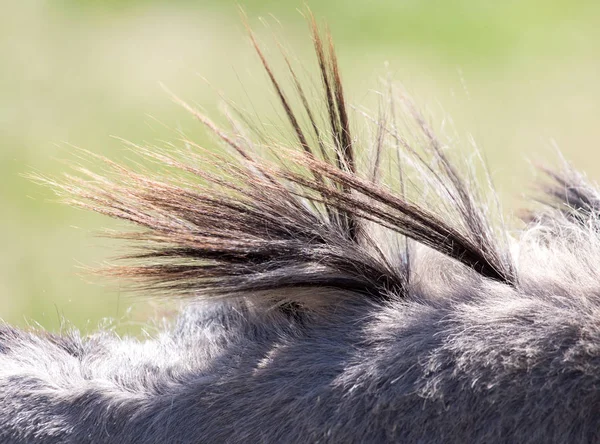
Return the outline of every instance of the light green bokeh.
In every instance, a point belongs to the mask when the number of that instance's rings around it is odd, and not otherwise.
[[[121,318],[133,303],[139,310],[119,327],[122,332],[138,331],[137,323],[160,310],[82,273],[81,266],[94,266],[118,254],[115,244],[93,235],[103,227],[116,227],[113,221],[55,203],[51,192],[22,177],[25,172],[56,176],[68,168],[61,159],[73,160],[71,144],[117,159],[129,156],[122,143],[109,136],[116,135],[138,143],[160,144],[162,140],[173,140],[180,129],[206,145],[213,142],[191,118],[168,99],[159,82],[211,113],[218,111],[221,90],[233,101],[253,101],[255,110],[267,121],[278,121],[274,97],[263,93],[267,83],[245,35],[236,3],[228,1],[6,1],[0,20],[0,238],[0,318],[22,326],[35,321],[47,328],[58,329],[62,315],[81,328],[94,328],[103,317]],[[548,142],[554,138],[567,157],[595,178],[600,174],[597,151],[599,107],[600,2],[592,1],[513,1],[469,0],[455,1],[364,0],[308,2],[316,16],[328,22],[335,39],[351,103],[372,102],[378,78],[386,75],[386,61],[390,71],[415,97],[417,102],[438,117],[451,116],[459,132],[471,132],[485,153],[506,208],[516,209],[532,173],[526,159],[546,161],[553,155]],[[270,54],[278,58],[273,34],[295,52],[308,71],[315,68],[306,23],[301,14],[303,2],[255,0],[240,3]]]

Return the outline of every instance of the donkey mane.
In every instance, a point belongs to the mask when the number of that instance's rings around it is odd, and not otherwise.
[[[133,251],[104,273],[126,279],[136,291],[186,299],[178,320],[152,339],[120,338],[105,330],[84,338],[75,329],[56,334],[0,326],[0,441],[17,443],[302,442],[588,442],[600,438],[595,409],[600,405],[600,326],[599,233],[600,191],[566,163],[561,171],[544,169],[547,180],[521,231],[505,225],[490,179],[478,180],[468,164],[461,164],[408,97],[390,85],[377,116],[364,115],[358,131],[347,103],[331,35],[321,33],[313,16],[309,20],[321,84],[320,101],[310,100],[287,55],[283,54],[295,96],[284,88],[249,27],[249,36],[282,108],[291,137],[282,141],[233,120],[231,130],[222,129],[196,108],[172,96],[210,131],[225,149],[217,153],[185,139],[194,150],[179,151],[130,145],[137,153],[156,165],[152,170],[132,169],[95,155],[89,155],[109,168],[105,175],[81,167],[61,180],[40,178],[69,203],[132,223],[137,229],[113,235],[129,241]],[[356,135],[372,131],[369,141]]]
[[[175,292],[197,297],[242,296],[253,298],[257,292],[281,296],[281,288],[286,288],[285,297],[294,300],[294,289],[324,287],[383,301],[391,295],[405,297],[411,262],[406,254],[414,241],[453,259],[486,278],[512,286],[516,285],[515,267],[507,250],[506,239],[497,234],[487,209],[447,155],[442,142],[406,97],[399,98],[415,126],[414,142],[402,137],[382,112],[377,121],[378,135],[361,169],[358,164],[356,150],[361,141],[354,139],[331,36],[321,37],[313,17],[311,27],[323,90],[326,126],[319,122],[309,102],[287,56],[286,61],[304,109],[294,110],[250,29],[251,41],[267,73],[292,130],[298,148],[273,139],[262,145],[240,132],[226,132],[199,111],[176,97],[173,97],[235,153],[228,157],[202,151],[178,160],[176,154],[137,147],[138,152],[170,168],[193,176],[189,181],[158,177],[156,173],[141,174],[110,163],[116,175],[110,180],[81,169],[86,177],[57,185],[75,204],[141,226],[145,231],[121,235],[141,246],[142,251],[127,258],[145,261],[141,265],[116,267],[113,273],[139,281],[144,291]],[[406,248],[385,255],[373,229],[389,230]],[[411,164],[428,190],[413,190],[418,199],[410,198],[406,188],[413,185],[404,164]],[[381,174],[381,161],[388,158],[391,150],[397,160],[386,178]],[[209,174],[204,167],[190,165],[207,165],[226,174]],[[269,161],[258,151],[262,148],[278,160]],[[388,107],[399,106],[392,97]]]

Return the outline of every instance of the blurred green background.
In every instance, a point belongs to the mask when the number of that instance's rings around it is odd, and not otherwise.
[[[0,315],[3,320],[23,326],[35,322],[55,331],[63,316],[85,330],[93,328],[105,317],[121,319],[121,332],[136,331],[143,319],[157,313],[156,307],[86,275],[81,266],[94,266],[116,255],[111,243],[94,235],[103,227],[116,227],[113,221],[56,203],[52,192],[22,177],[23,173],[59,174],[68,168],[61,160],[72,158],[70,144],[120,160],[129,155],[115,135],[137,143],[155,144],[174,138],[179,129],[203,141],[209,140],[196,122],[168,99],[159,82],[211,113],[218,111],[220,90],[233,100],[250,99],[268,120],[277,114],[272,96],[263,94],[266,82],[242,26],[237,3],[227,0],[181,0],[161,1],[123,0],[3,0],[0,23]],[[544,161],[554,156],[549,141],[554,139],[567,158],[594,178],[600,177],[597,148],[600,93],[600,1],[492,0],[325,0],[308,2],[315,15],[327,22],[334,36],[350,102],[357,104],[371,100],[371,91],[387,70],[411,92],[421,106],[439,108],[452,117],[459,131],[470,131],[484,152],[506,208],[516,210],[532,178],[527,160]],[[278,54],[271,35],[275,34],[303,60],[307,70],[315,69],[306,23],[300,12],[303,2],[287,0],[239,0],[269,53]],[[125,316],[129,306],[135,307],[133,314]],[[259,18],[263,17],[271,24],[266,28]]]

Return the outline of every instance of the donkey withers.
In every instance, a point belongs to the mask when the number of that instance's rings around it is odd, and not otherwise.
[[[505,226],[496,205],[484,199],[473,173],[451,161],[452,153],[406,96],[392,92],[383,100],[380,115],[357,123],[348,110],[331,39],[321,37],[313,20],[312,32],[322,88],[319,101],[313,99],[288,63],[294,98],[280,83],[251,34],[252,40],[281,104],[292,141],[275,140],[259,128],[234,122],[230,131],[222,129],[197,110],[180,101],[225,147],[219,155],[186,141],[194,149],[179,153],[134,147],[142,155],[163,166],[153,173],[134,171],[102,159],[114,173],[104,177],[81,168],[78,175],[51,185],[71,203],[135,224],[139,229],[120,235],[132,243],[133,252],[111,273],[129,280],[140,290],[163,296],[185,298],[186,303],[174,324],[150,339],[121,338],[105,330],[83,338],[75,329],[57,334],[2,326],[0,330],[0,443],[184,443],[551,442],[595,442],[600,440],[598,421],[600,399],[600,192],[574,170],[546,171],[546,192],[520,231]],[[373,133],[368,142],[356,134]]]

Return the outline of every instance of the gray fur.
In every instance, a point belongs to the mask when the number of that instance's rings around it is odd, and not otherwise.
[[[168,167],[193,176],[197,182],[140,174],[114,165],[115,178],[107,179],[81,169],[88,179],[72,178],[58,187],[75,199],[74,203],[141,225],[145,230],[123,235],[141,247],[128,258],[141,262],[117,268],[114,273],[134,280],[138,288],[187,298],[176,321],[148,339],[121,338],[106,330],[84,337],[74,330],[54,334],[0,326],[0,443],[361,443],[500,442],[521,443],[600,442],[600,220],[598,190],[574,171],[550,172],[544,207],[533,212],[526,227],[515,236],[482,202],[471,180],[448,159],[444,145],[404,97],[405,110],[415,123],[410,141],[383,118],[377,119],[376,160],[363,175],[350,126],[332,45],[327,49],[312,25],[324,89],[327,130],[315,116],[296,81],[308,123],[297,116],[257,46],[298,142],[298,153],[284,151],[285,162],[273,165],[252,152],[253,140],[224,132],[204,116],[190,109],[238,157],[224,161],[208,154],[181,162],[164,153],[144,152]],[[391,162],[397,153],[402,162],[397,189],[385,182],[383,161]],[[191,166],[200,160],[227,168],[225,179]],[[407,191],[405,171],[412,169],[414,180]]]
[[[151,443],[276,442],[595,442],[600,438],[596,408],[600,400],[600,333],[597,276],[579,268],[572,256],[552,247],[540,256],[559,255],[567,264],[535,262],[519,293],[499,284],[456,279],[449,283],[434,271],[422,276],[410,300],[399,300],[380,306],[365,302],[345,303],[326,316],[293,321],[281,314],[266,314],[230,304],[190,305],[181,315],[176,326],[151,340],[120,339],[105,332],[83,339],[74,333],[57,338],[3,329],[0,365],[0,439],[6,443]],[[436,267],[452,266],[442,260]]]

